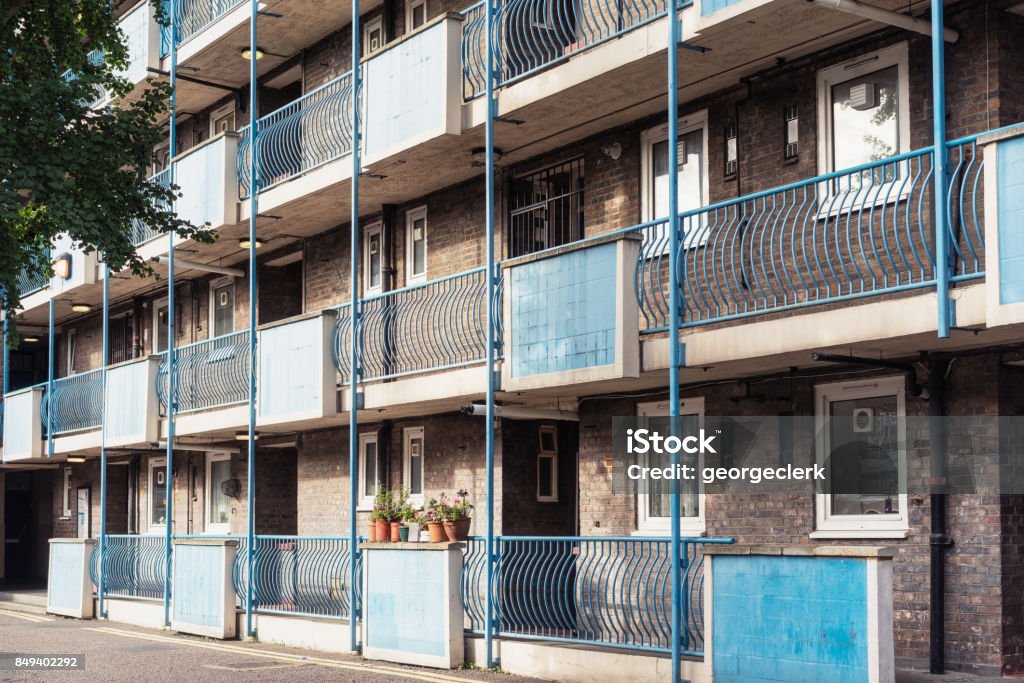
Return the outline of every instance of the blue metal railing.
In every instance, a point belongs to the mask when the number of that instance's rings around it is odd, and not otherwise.
[[[179,414],[243,403],[248,400],[249,348],[249,330],[244,330],[174,349],[177,373],[176,395],[177,401],[175,412]],[[166,415],[168,370],[166,353],[163,352],[157,380],[157,391],[161,406],[161,414]]]
[[[486,344],[487,294],[485,269],[479,268],[447,277],[362,299],[362,314],[358,331],[362,380],[380,379],[430,371],[455,368],[482,362],[485,357]],[[349,377],[350,307],[339,309],[339,319],[334,332],[333,353],[336,367],[345,382]]]
[[[136,218],[132,220],[131,227],[131,237],[133,245],[139,246],[159,236],[165,234],[146,225],[143,221]],[[149,178],[149,181],[154,182],[165,188],[170,187],[170,180],[171,178],[170,167],[155,174]],[[167,208],[165,205],[160,208]]]
[[[102,390],[104,369],[97,369],[91,371],[65,377],[54,380],[52,398],[47,391],[45,382],[41,406],[41,420],[45,434],[49,422],[55,435],[81,430],[99,428],[102,422]]]
[[[934,286],[934,230],[931,226],[931,147],[682,213],[679,255],[679,279],[682,290],[682,328],[760,314]],[[957,257],[953,281],[983,276],[984,251],[981,194],[983,167],[973,139],[949,143],[955,171],[946,199],[959,221],[950,227]],[[643,319],[643,332],[666,331],[669,317],[667,222],[662,220],[634,228],[644,236],[635,271],[635,289]]]
[[[246,0],[177,0],[176,4],[178,11],[175,23],[177,30],[177,45],[182,45],[236,7],[243,4]],[[170,51],[170,26],[163,26],[161,32],[161,57],[166,56]],[[163,4],[165,12],[169,12],[170,3],[165,0]]]
[[[105,539],[104,566],[104,593],[109,596],[158,600],[163,598],[165,571],[165,538],[161,535],[126,535],[108,534]],[[90,575],[94,586],[99,586],[99,546],[93,549],[90,560]]]
[[[274,536],[260,535],[255,537],[253,560],[253,590],[254,612],[339,619],[349,619],[352,612],[349,602],[349,538],[339,536]],[[240,545],[233,569],[233,585],[239,601],[244,605],[246,590],[246,559],[245,538],[239,538]],[[360,578],[356,586],[357,605],[356,616],[360,614],[362,563],[362,554],[357,552],[357,573]]]
[[[85,103],[88,108],[94,108],[104,101],[107,97],[106,89],[98,85],[92,96]],[[105,59],[105,51],[96,49],[88,52],[87,59],[92,66],[98,66],[102,64]],[[62,73],[62,78],[70,84],[78,79],[79,75],[69,69]]]
[[[616,3],[608,3],[597,0],[500,0],[493,19],[493,43],[495,48],[496,87],[504,86],[568,59],[574,54],[618,37],[665,15],[667,0],[626,0]],[[464,96],[468,101],[484,93],[486,81],[486,43],[484,5],[481,1],[463,11],[464,19],[462,48]],[[680,10],[693,3],[685,2],[676,4]]]
[[[351,122],[348,114],[352,106],[352,79],[349,71],[277,110],[259,119],[256,149],[259,171],[258,186],[261,191],[350,153],[352,139]],[[239,131],[240,137],[237,155],[237,173],[240,185],[240,197],[247,197],[251,189],[250,168],[251,139],[250,130],[247,125]]]
[[[672,597],[670,539],[633,537],[525,537],[503,536],[496,539],[496,569],[490,590],[494,605],[497,636],[544,640],[662,652],[671,651],[670,614]],[[705,545],[732,543],[732,539],[704,538],[683,538],[682,547],[684,613],[683,654],[698,656],[703,653],[703,552]],[[474,537],[467,542],[462,589],[467,631],[481,633],[485,626],[486,560],[484,539]]]
[[[21,271],[17,279],[17,288],[20,297],[25,297],[31,294],[39,291],[47,287],[49,280],[45,273],[37,269],[32,269],[36,272],[29,273],[26,269]]]

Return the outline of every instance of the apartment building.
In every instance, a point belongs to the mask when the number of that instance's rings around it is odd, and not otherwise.
[[[20,580],[46,575],[47,537],[97,537],[104,512],[108,598],[157,604],[166,596],[165,535],[246,535],[250,485],[260,573],[279,570],[286,547],[304,549],[290,599],[276,585],[257,588],[255,611],[301,619],[349,620],[354,609],[333,581],[348,563],[350,518],[362,533],[377,485],[407,486],[417,502],[465,488],[476,506],[472,535],[484,535],[487,485],[485,420],[462,409],[485,400],[488,305],[499,313],[498,405],[513,409],[494,426],[494,531],[520,552],[584,557],[602,542],[663,554],[670,526],[667,493],[622,493],[612,484],[613,417],[668,415],[670,362],[669,167],[677,165],[683,416],[874,416],[1016,416],[1024,405],[1019,245],[1024,218],[1009,198],[1024,172],[1024,4],[992,0],[946,3],[944,196],[936,198],[932,51],[927,4],[881,2],[873,19],[805,0],[695,0],[680,6],[678,158],[672,163],[666,112],[666,5],[662,2],[507,2],[495,9],[495,244],[501,283],[494,302],[487,297],[485,8],[437,0],[364,1],[360,18],[361,88],[352,87],[352,8],[344,3],[275,0],[260,5],[256,59],[258,119],[254,144],[249,108],[250,4],[208,0],[181,7],[174,41],[147,4],[118,6],[138,89],[176,70],[176,149],[154,149],[154,177],[181,187],[178,214],[217,230],[216,244],[175,241],[174,309],[169,308],[168,237],[137,225],[137,245],[161,277],[148,280],[110,273],[106,308],[102,264],[65,244],[51,251],[69,267],[50,283],[24,278],[21,344],[4,357],[4,576]],[[944,588],[934,591],[935,500],[909,491],[885,498],[817,495],[811,484],[802,494],[683,495],[683,536],[801,547],[828,544],[894,545],[893,626],[897,664],[925,668],[936,655],[930,629],[942,603],[945,666],[990,675],[1024,672],[1021,495],[951,495],[945,504]],[[670,650],[666,613],[624,599],[598,608],[587,625],[558,612],[573,590],[542,605],[530,586],[579,580],[571,562],[538,562],[531,581],[503,584],[537,605],[504,604],[497,636],[630,649],[653,656]],[[482,544],[474,539],[467,550],[466,625],[468,635],[483,633]],[[894,479],[925,478],[928,465],[907,443],[887,443]],[[699,661],[706,635],[696,606],[688,612],[683,650]],[[352,201],[352,100],[361,110],[361,175]],[[249,301],[249,227],[255,191],[258,298]],[[351,394],[352,299],[360,301],[358,392]],[[255,464],[248,478],[249,375],[257,382]],[[349,496],[349,424],[357,412],[357,497]],[[699,595],[702,543],[692,540],[688,592]],[[352,290],[352,206],[358,211],[358,292]],[[651,624],[634,632],[615,615],[642,609]],[[168,346],[174,343],[176,404],[168,411]],[[943,334],[941,271],[947,270],[951,331]],[[823,453],[794,449],[793,462],[811,464]],[[171,471],[165,446],[171,419],[175,430]],[[945,205],[946,224],[936,228],[936,204]]]

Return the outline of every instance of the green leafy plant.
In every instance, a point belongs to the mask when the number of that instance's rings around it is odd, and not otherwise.
[[[447,521],[452,522],[469,518],[473,507],[468,500],[468,491],[461,488],[451,500],[443,491],[438,498],[432,498],[428,504],[428,515],[431,521],[443,522]]]

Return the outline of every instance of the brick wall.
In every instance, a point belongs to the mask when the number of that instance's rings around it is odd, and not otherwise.
[[[574,423],[557,422],[558,436],[557,501],[541,502],[537,500],[537,458],[539,450],[539,429],[542,424],[553,424],[526,420],[502,420],[503,478],[501,484],[503,494],[502,533],[507,535],[571,536],[576,534],[575,516],[576,506],[576,462],[578,429]]]
[[[76,537],[78,532],[77,523],[78,504],[76,491],[81,487],[88,487],[90,491],[90,537],[98,537],[100,529],[100,463],[97,458],[84,463],[60,466],[55,472],[53,496],[53,537],[63,538]],[[127,512],[128,490],[127,467],[121,466],[108,466],[107,483],[108,491],[107,514],[107,532],[111,534],[122,534],[128,531],[128,516]],[[64,515],[63,505],[64,471],[71,468],[70,515]]]

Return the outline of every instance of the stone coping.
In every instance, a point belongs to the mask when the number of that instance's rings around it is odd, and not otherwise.
[[[744,555],[789,556],[837,557],[882,558],[892,558],[898,553],[897,548],[889,546],[858,545],[835,545],[801,546],[747,545],[705,545],[704,550],[705,555]]]
[[[92,538],[83,539],[77,538],[50,538],[49,543],[70,543],[77,544],[94,545],[98,543],[98,539]]]
[[[172,545],[195,546],[232,546],[237,547],[239,544],[239,539],[235,538],[176,538],[172,540]]]
[[[360,549],[373,550],[397,550],[430,551],[460,550],[467,545],[463,542],[446,542],[441,543],[421,542],[365,542],[360,544]]]
[[[979,145],[984,145],[1008,139],[1024,136],[1024,125],[1017,125],[1008,128],[999,130],[980,136],[977,141]]]

